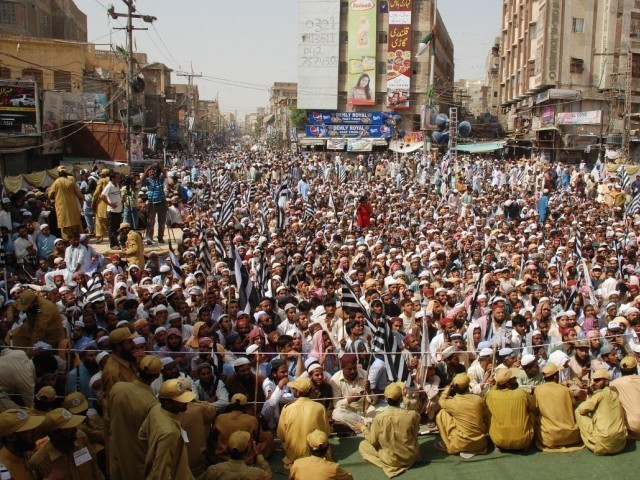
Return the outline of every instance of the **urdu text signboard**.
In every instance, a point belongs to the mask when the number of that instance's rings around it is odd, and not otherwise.
[[[376,61],[377,31],[376,27],[377,17],[377,0],[351,0],[349,4],[348,25],[347,74],[347,105],[375,105],[376,83]]]
[[[388,6],[389,10],[388,45],[387,68],[387,88],[386,107],[392,109],[402,109],[409,108],[410,90],[411,60],[412,34],[411,19],[413,0],[389,0]]]
[[[11,135],[39,135],[40,131],[38,118],[39,108],[36,83],[34,81],[8,80],[0,80],[0,133]]]
[[[574,112],[568,112],[556,113],[556,123],[559,125],[597,125],[601,123],[601,118],[602,110],[594,110],[596,111]]]
[[[299,109],[324,109],[333,110],[337,109],[338,97],[338,82],[340,19],[340,0],[300,0],[299,5],[298,48],[298,72],[297,105]]]

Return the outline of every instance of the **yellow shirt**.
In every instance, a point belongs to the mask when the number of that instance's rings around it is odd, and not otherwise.
[[[627,431],[624,422],[622,407],[617,394],[608,387],[599,390],[577,407],[575,411],[576,418],[584,444],[597,455],[610,454],[620,452],[625,448]]]
[[[256,457],[256,467],[248,466],[241,460],[230,460],[209,467],[205,474],[198,478],[200,480],[236,480],[240,479],[245,480],[272,480],[272,475],[269,465],[261,454]]]
[[[289,479],[292,480],[353,480],[352,474],[340,468],[338,464],[316,456],[307,456],[309,457],[298,458],[291,467]]]
[[[523,390],[518,388],[514,390],[504,389],[500,390],[494,387],[486,394],[487,420],[489,431],[489,435],[496,446],[503,449],[512,450],[524,450],[528,448],[534,436],[534,426],[533,415],[535,411],[535,403],[534,398]]]
[[[439,415],[439,422],[442,422],[447,434],[447,446],[449,453],[470,452],[480,452],[485,451],[487,447],[486,428],[483,417],[485,405],[483,397],[470,393],[446,397],[442,395],[439,400],[442,411],[450,415],[452,419],[452,424],[447,426],[447,420],[443,421],[446,415]]]
[[[63,473],[65,480],[103,480],[104,477],[98,466],[95,454],[91,448],[87,437],[81,431],[77,431],[72,454],[66,455],[56,449],[51,441],[44,444],[31,458],[28,462],[28,468],[35,480],[44,480],[52,471],[57,470]],[[85,449],[90,458],[83,456],[87,461],[77,466],[73,455]]]
[[[108,358],[102,372],[102,388],[105,398],[108,399],[111,388],[118,382],[132,382],[137,379],[136,370],[134,364],[112,353]]]
[[[256,418],[248,414],[238,411],[221,414],[215,419],[214,428],[217,435],[217,441],[214,452],[216,457],[223,460],[229,460],[228,443],[229,437],[236,431],[241,430],[250,433],[251,437],[255,439],[256,432],[258,431],[258,422]]]
[[[618,394],[625,416],[625,420],[629,435],[636,439],[640,439],[640,375],[627,375],[612,381],[610,385],[611,390]]]
[[[25,458],[18,457],[5,448],[0,448],[0,464],[2,464],[6,467],[10,474],[10,478],[13,480],[32,480],[28,473],[27,466],[27,462]]]
[[[573,445],[580,442],[580,435],[573,411],[573,401],[569,388],[555,382],[548,382],[535,388],[534,394],[539,412],[539,416],[537,420],[537,438],[542,446],[552,448]]]
[[[144,468],[144,479],[149,480],[194,480],[189,465],[187,452],[183,435],[187,437],[182,429],[178,415],[164,410],[159,404],[152,407],[139,431],[138,438],[146,443],[147,450]]]
[[[111,416],[109,424],[109,467],[112,480],[138,480],[143,479],[146,453],[146,443],[138,439],[138,433],[151,408],[159,403],[149,386],[138,380],[131,382],[120,382],[114,385],[110,392],[108,399],[111,411],[118,413]]]
[[[51,184],[48,193],[50,197],[55,199],[55,205],[57,224],[59,228],[77,226],[81,226],[80,205],[84,198],[78,186],[72,177],[60,177]]]
[[[134,264],[138,265],[141,269],[144,268],[145,262],[143,241],[141,236],[136,230],[131,230],[127,235],[125,246],[125,253],[127,261],[130,266]]]
[[[381,467],[387,476],[395,476],[404,472],[420,459],[420,450],[417,439],[420,419],[420,415],[415,410],[407,410],[392,406],[388,406],[385,410],[376,415],[370,427],[363,430],[365,440],[360,445],[360,451],[364,459]],[[363,447],[368,444],[369,448]]]
[[[216,409],[212,404],[202,401],[193,401],[188,404],[187,411],[179,414],[182,427],[187,433],[189,437],[189,443],[186,444],[190,469],[195,476],[199,475],[204,472],[210,463],[207,461],[208,443],[212,428],[212,423],[216,415]]]
[[[323,405],[306,397],[300,397],[294,402],[283,407],[277,429],[278,437],[282,440],[285,454],[284,461],[285,468],[289,468],[295,460],[301,457],[305,457],[309,455],[309,450],[306,438],[307,435],[317,429],[329,434],[330,430],[327,419],[325,409]]]

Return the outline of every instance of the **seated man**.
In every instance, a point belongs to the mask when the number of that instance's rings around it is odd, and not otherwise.
[[[539,449],[548,452],[567,452],[582,449],[580,438],[580,433],[575,421],[573,399],[569,388],[559,383],[559,368],[549,361],[541,371],[546,383],[535,387],[534,394],[539,411],[539,416],[537,420],[536,439],[536,444]]]
[[[341,370],[335,373],[331,379],[331,384],[333,392],[334,401],[334,408],[332,415],[334,422],[343,423],[354,431],[356,423],[362,422],[363,411],[366,397],[366,403],[371,406],[377,401],[377,397],[372,397],[367,393],[371,394],[370,382],[367,380],[365,371],[357,368],[357,358],[355,354],[344,354],[341,359]],[[374,408],[370,409],[375,412]]]
[[[622,407],[617,393],[613,392],[608,386],[611,377],[608,371],[604,369],[598,369],[593,373],[591,389],[594,393],[575,409],[576,420],[582,439],[586,447],[597,455],[604,455],[617,453],[625,449],[627,431],[624,421]]]
[[[348,472],[339,467],[337,463],[330,461],[325,458],[329,447],[328,438],[325,432],[317,430],[307,435],[307,442],[311,456],[298,458],[293,464],[290,471],[290,480],[306,480],[312,478],[323,479],[346,480],[352,480],[353,476]]]
[[[396,382],[390,384],[385,388],[384,395],[389,407],[378,414],[374,419],[370,427],[365,427],[362,423],[355,426],[364,433],[364,439],[359,445],[359,450],[363,458],[382,469],[389,478],[397,476],[408,470],[420,457],[420,451],[417,439],[418,435],[420,416],[418,412],[400,408],[403,395],[403,385]]]
[[[250,480],[270,480],[272,476],[269,464],[261,454],[260,447],[253,441],[250,433],[243,430],[238,430],[230,435],[227,446],[230,460],[210,466],[204,474],[198,480],[233,480],[237,479]],[[245,463],[247,457],[253,459],[252,464],[256,466],[250,466]]]
[[[619,399],[622,405],[629,438],[639,440],[640,436],[640,375],[637,374],[637,362],[635,358],[631,357],[625,357],[620,363],[622,377],[612,381],[610,386],[611,390],[619,395]]]
[[[479,454],[486,453],[487,449],[486,427],[483,419],[484,407],[484,401],[483,397],[470,393],[469,389],[471,378],[466,374],[457,374],[451,383],[444,391],[439,400],[441,408],[436,420],[443,441],[435,443],[436,448],[446,451],[451,455],[459,453],[461,457],[467,459]]]
[[[534,435],[534,424],[535,402],[532,396],[518,387],[517,379],[518,369],[507,367],[496,370],[495,380],[496,384],[486,395],[487,418],[489,435],[498,452],[502,449],[511,450],[528,450]]]

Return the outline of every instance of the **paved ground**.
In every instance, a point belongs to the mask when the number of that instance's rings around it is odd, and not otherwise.
[[[542,453],[533,448],[527,452],[519,454],[502,453],[498,454],[479,455],[470,460],[464,460],[457,456],[450,456],[434,448],[433,444],[437,436],[420,437],[422,461],[398,478],[402,480],[433,480],[458,478],[462,479],[485,480],[506,479],[529,480],[553,479],[578,480],[629,478],[633,476],[632,472],[640,465],[640,456],[637,442],[629,441],[626,450],[620,454],[606,457],[597,457],[587,450],[570,453]],[[381,470],[364,461],[357,450],[361,438],[331,439],[334,458],[343,468],[351,472],[356,480],[383,480],[387,478]],[[275,452],[269,460],[275,480],[289,477],[282,465],[283,452]]]
[[[165,231],[165,243],[161,245],[157,245],[157,237],[154,233],[154,240],[156,240],[152,246],[147,246],[145,242],[145,255],[148,255],[152,251],[157,251],[159,256],[166,256],[168,253],[168,241],[171,240],[173,250],[176,254],[178,244],[182,242],[182,230],[178,228],[173,228]],[[104,238],[102,242],[96,243],[96,238],[91,238],[90,243],[98,253],[107,256],[113,253],[123,253],[120,251],[110,249],[108,239]],[[139,231],[143,238],[144,240],[144,231]]]

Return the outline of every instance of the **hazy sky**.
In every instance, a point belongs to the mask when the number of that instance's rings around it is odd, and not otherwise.
[[[139,13],[156,16],[158,20],[151,26],[137,20],[134,26],[149,27],[148,31],[135,32],[135,50],[147,53],[150,62],[162,62],[174,69],[173,83],[186,83],[186,79],[175,75],[177,71],[190,71],[192,62],[194,72],[204,76],[197,80],[201,99],[213,99],[218,95],[222,111],[237,111],[240,116],[255,111],[256,107],[268,106],[268,90],[274,81],[295,82],[297,73],[297,20],[298,0],[136,0]],[[483,78],[485,60],[494,39],[500,32],[501,0],[439,0],[438,8],[454,44],[455,77],[473,80]],[[112,29],[126,25],[126,19],[111,20],[105,11],[112,2],[118,12],[126,13],[126,5],[120,0],[75,0],[76,5],[88,16],[88,40],[106,44],[97,48],[108,49],[108,44],[125,46],[125,32]]]

